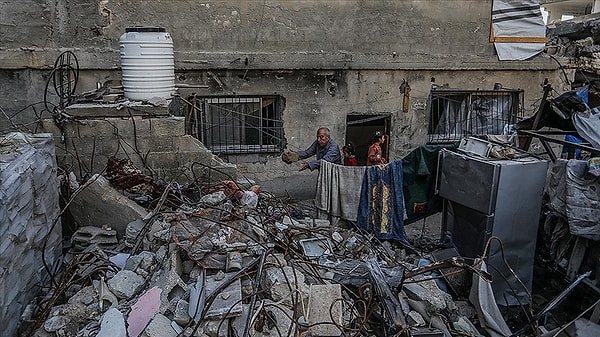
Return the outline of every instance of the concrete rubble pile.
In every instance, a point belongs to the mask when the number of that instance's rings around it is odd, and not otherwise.
[[[230,336],[338,336],[347,334],[417,336],[480,336],[476,312],[467,300],[468,294],[456,292],[461,282],[447,282],[439,275],[446,270],[454,271],[455,279],[466,279],[470,277],[456,258],[435,262],[431,255],[416,255],[413,250],[396,243],[376,241],[372,236],[339,226],[332,226],[329,220],[314,218],[310,204],[292,204],[254,187],[245,190],[230,180],[207,188],[196,189],[166,184],[160,197],[147,204],[153,210],[144,216],[129,221],[122,230],[113,228],[112,222],[120,223],[122,211],[114,209],[115,216],[94,221],[105,225],[82,226],[73,234],[62,273],[55,275],[50,288],[28,305],[20,323],[20,336],[97,336],[101,337]],[[96,203],[114,199],[97,197]],[[438,263],[452,269],[436,269]]]
[[[600,14],[596,13],[578,17],[570,20],[558,22],[547,26],[547,35],[549,39],[546,50],[549,55],[560,57],[570,58],[568,62],[564,64],[576,69],[575,78],[575,82],[597,81],[600,64]]]

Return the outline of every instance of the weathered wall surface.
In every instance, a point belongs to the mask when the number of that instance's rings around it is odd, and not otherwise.
[[[62,129],[58,128],[51,119],[44,119],[39,125],[41,131],[53,134],[58,164],[73,171],[80,178],[104,171],[109,157],[129,158],[137,168],[154,177],[166,181],[190,182],[196,180],[200,183],[211,181],[238,178],[235,165],[225,163],[209,151],[201,142],[185,133],[185,125],[183,117],[159,118],[141,118],[141,116],[113,117],[82,119],[72,123],[65,124]],[[88,109],[74,105],[69,108],[74,115]],[[116,110],[107,107],[102,109],[107,116]]]
[[[236,67],[241,68],[280,68],[351,67],[356,63],[363,69],[367,64],[388,63],[404,64],[431,63],[431,57],[444,60],[460,65],[451,55],[468,55],[480,62],[494,61],[493,46],[487,42],[491,1],[469,0],[445,1],[372,1],[363,0],[345,1],[253,1],[249,0],[229,1],[87,1],[83,0],[35,1],[16,2],[4,0],[0,3],[3,9],[1,17],[4,26],[0,37],[6,50],[2,68],[41,67],[50,64],[59,48],[79,48],[84,62],[95,60],[88,67],[104,68],[117,67],[119,54],[108,55],[118,47],[118,37],[131,25],[152,25],[164,27],[171,33],[178,52],[183,54],[178,63],[194,68]],[[235,64],[233,54],[247,54],[248,62],[244,58]],[[9,54],[29,57],[8,59]],[[392,61],[394,51],[399,56]]]
[[[27,304],[37,295],[38,287],[47,283],[49,277],[44,264],[56,272],[62,263],[62,238],[61,221],[56,222],[60,214],[58,185],[56,173],[57,167],[52,139],[49,134],[26,135],[18,133],[13,133],[0,138],[0,223],[0,321],[3,325],[2,336],[16,336],[18,318]]]
[[[497,81],[505,87],[525,89],[525,108],[530,108],[542,95],[540,85],[546,77],[560,93],[563,80],[557,63],[543,55],[527,61],[499,62],[489,39],[491,0],[337,1],[128,1],[95,1],[73,0],[16,2],[0,0],[0,23],[0,105],[10,117],[29,104],[43,101],[44,84],[55,60],[63,50],[73,50],[78,57],[81,70],[77,93],[95,89],[97,81],[120,80],[119,38],[127,27],[138,25],[162,26],[173,36],[177,85],[207,85],[208,89],[194,89],[200,95],[266,95],[276,93],[285,98],[286,106],[283,115],[286,141],[290,146],[304,148],[312,142],[316,128],[322,125],[331,127],[335,138],[342,143],[345,136],[346,114],[389,113],[392,119],[390,157],[397,158],[426,140],[427,100],[434,77],[436,84],[458,89],[491,89]],[[249,163],[235,157],[224,158],[237,164],[240,173],[260,182],[273,180],[303,186],[314,179],[309,172],[296,173],[296,167],[284,165],[273,155]],[[38,115],[49,116],[39,104],[13,117],[17,123],[28,124]],[[401,112],[401,98],[398,88],[405,78],[412,88],[410,112]],[[327,76],[334,76],[338,84],[335,95],[328,93]],[[5,119],[1,118],[0,131],[9,129]],[[193,91],[181,90],[183,97]]]

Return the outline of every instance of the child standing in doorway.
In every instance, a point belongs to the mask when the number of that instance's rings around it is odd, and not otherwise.
[[[344,165],[347,166],[357,166],[358,164],[355,154],[353,144],[349,143],[342,148],[342,151],[344,159]]]

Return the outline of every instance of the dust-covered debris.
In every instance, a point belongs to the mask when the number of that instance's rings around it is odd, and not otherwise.
[[[255,186],[244,189],[232,181],[223,181],[206,188],[165,185],[158,197],[149,195],[152,209],[146,216],[128,220],[123,236],[114,235],[110,218],[105,218],[105,228],[80,228],[73,237],[58,283],[31,303],[32,315],[23,323],[22,336],[178,336],[292,336],[296,335],[331,336],[351,334],[414,336],[426,333],[445,333],[449,336],[479,335],[479,321],[467,301],[457,305],[454,300],[468,295],[453,292],[442,276],[430,271],[452,269],[456,273],[471,273],[452,257],[452,263],[433,264],[424,270],[422,261],[436,261],[429,252],[419,252],[407,242],[381,241],[347,223],[340,227],[313,215],[317,213],[310,203],[295,203],[275,197]],[[245,200],[244,195],[256,196],[256,203]]]

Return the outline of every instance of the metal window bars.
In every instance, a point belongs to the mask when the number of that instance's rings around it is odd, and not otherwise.
[[[519,117],[523,117],[523,90],[457,90],[437,89],[431,91],[429,98],[429,110],[428,143],[451,143],[469,136],[492,135],[508,134]]]
[[[283,147],[283,135],[282,106],[280,96],[265,96],[263,97],[196,97],[196,114],[190,120],[192,130],[197,130],[195,136],[199,139],[215,154],[271,153],[280,152]]]

